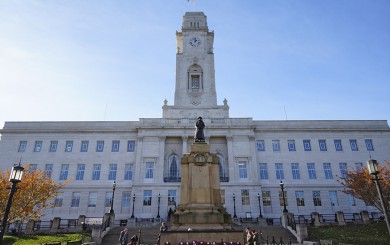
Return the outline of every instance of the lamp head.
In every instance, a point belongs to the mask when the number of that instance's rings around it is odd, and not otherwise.
[[[280,187],[283,188],[284,186],[284,184],[281,179],[280,183]]]
[[[379,173],[378,166],[378,162],[375,160],[368,160],[367,163],[367,167],[370,174],[375,175]]]
[[[24,168],[20,165],[20,162],[19,165],[15,165],[12,169],[10,175],[9,181],[13,183],[17,183],[21,181],[23,173]]]

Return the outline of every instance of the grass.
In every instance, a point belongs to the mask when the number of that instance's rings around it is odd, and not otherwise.
[[[78,234],[74,233],[76,234],[67,234],[45,235],[14,235],[16,236],[6,235],[4,236],[3,245],[41,245],[46,243],[55,242],[60,242],[64,245],[65,245],[67,241],[78,241],[82,240],[83,236],[82,234]],[[86,235],[88,240],[88,235]]]
[[[308,227],[308,233],[310,241],[328,240],[332,240],[333,244],[337,244],[341,243],[357,245],[390,245],[390,238],[386,223],[384,222],[380,222],[378,223],[367,224],[340,226],[310,227]]]

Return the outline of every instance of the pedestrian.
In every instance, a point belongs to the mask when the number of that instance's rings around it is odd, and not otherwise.
[[[255,231],[257,230],[253,229],[252,231],[253,243],[254,245],[258,245],[260,244],[259,241],[259,233]]]
[[[168,228],[165,222],[162,222],[161,226],[160,227],[160,231],[167,231],[168,229]]]
[[[120,232],[120,234],[119,241],[121,245],[127,245],[128,243],[128,229],[126,228],[124,229]]]
[[[252,232],[250,228],[246,228],[245,230],[247,234],[246,237],[246,241],[245,245],[254,245],[253,242],[253,236]]]
[[[138,236],[136,235],[132,236],[130,239],[130,243],[128,244],[132,245],[136,245],[138,241]]]

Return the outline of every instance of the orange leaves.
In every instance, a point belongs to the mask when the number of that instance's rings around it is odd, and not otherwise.
[[[70,182],[70,180],[64,183],[56,183],[43,171],[39,169],[35,171],[30,171],[28,165],[24,167],[24,171],[22,181],[17,184],[17,190],[14,195],[8,221],[11,223],[17,220],[26,221],[30,219],[38,219],[43,213],[44,209],[51,207],[51,203],[48,202],[56,197],[58,190]],[[9,190],[4,187],[11,187],[11,183],[8,181],[9,177],[9,171],[4,172],[0,170],[0,214],[3,214],[8,200]]]
[[[346,188],[342,191],[345,193],[353,196],[364,201],[367,205],[374,206],[382,211],[377,189],[375,184],[373,180],[373,176],[368,172],[367,168],[364,168],[360,170],[347,170],[347,177],[338,181]],[[378,168],[379,172],[378,177],[379,177],[385,203],[388,203],[390,200],[390,163],[385,160],[385,164],[379,165]]]

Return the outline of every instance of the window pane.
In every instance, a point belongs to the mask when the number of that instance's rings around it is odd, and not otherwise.
[[[34,152],[40,152],[41,150],[42,145],[42,141],[35,141]]]
[[[119,140],[115,140],[113,141],[112,142],[112,152],[119,152],[119,147],[120,141]]]
[[[365,139],[365,143],[366,145],[367,151],[374,151],[374,149],[373,144],[371,139]]]
[[[89,141],[81,141],[81,147],[80,151],[83,152],[87,152],[88,150]]]
[[[338,151],[342,151],[343,150],[341,140],[334,140],[335,150]]]
[[[242,201],[242,205],[250,205],[249,192],[249,190],[245,189],[246,190],[241,190]]]
[[[338,206],[337,192],[335,191],[329,191],[329,195],[331,204],[331,206]]]
[[[305,152],[306,151],[311,151],[311,147],[310,140],[303,140],[303,144]]]
[[[351,150],[354,151],[358,151],[357,140],[353,139],[351,139],[350,142]]]
[[[307,163],[307,167],[308,171],[309,179],[317,179],[316,177],[315,164],[313,163]]]
[[[271,206],[271,195],[270,191],[263,191],[262,194],[262,198],[263,206]]]
[[[104,141],[97,141],[96,152],[103,152],[104,146]]]
[[[63,164],[61,165],[60,180],[67,180],[69,167],[69,164]]]
[[[259,173],[260,179],[268,179],[268,174],[267,163],[259,163]]]
[[[286,204],[287,207],[288,205],[287,196],[287,192],[285,191],[279,191],[279,200],[280,206],[284,206],[284,201]],[[284,199],[283,196],[283,192],[284,192]]]
[[[25,152],[27,144],[27,141],[20,141],[19,145],[18,152]]]
[[[97,202],[97,198],[98,194],[97,192],[90,192],[89,195],[88,203],[88,207],[96,207]]]
[[[299,164],[297,163],[291,163],[291,166],[293,179],[300,179],[300,177]]]
[[[281,163],[275,163],[276,174],[276,178],[279,180],[280,180],[284,179],[283,164]]]
[[[46,173],[48,177],[51,178],[53,170],[53,164],[46,164],[45,167],[45,175]]]
[[[247,171],[247,165],[246,161],[240,161],[238,162],[239,172],[239,177],[240,179],[244,179],[248,178]]]
[[[98,180],[100,179],[101,165],[102,164],[94,164],[93,167],[93,171],[92,180]]]
[[[109,167],[109,175],[108,180],[116,180],[117,168],[117,164],[110,164]]]
[[[143,205],[146,206],[151,206],[152,202],[152,190],[144,190],[144,198]]]
[[[340,178],[346,178],[347,176],[347,164],[345,163],[339,163],[340,173]]]
[[[280,141],[278,140],[274,140],[272,141],[273,151],[280,151]]]
[[[130,207],[131,197],[131,192],[124,191],[126,192],[122,192],[122,198],[121,203],[122,207]]]
[[[295,194],[296,198],[296,202],[297,206],[305,206],[304,198],[303,193],[303,191],[296,191]]]
[[[73,141],[66,141],[66,145],[65,152],[71,152],[73,147]]]
[[[79,207],[81,194],[80,192],[73,192],[72,197],[71,203],[71,207]]]
[[[322,206],[321,198],[320,193],[320,191],[314,191],[312,192],[313,198],[314,207],[315,206]]]
[[[58,144],[58,141],[51,141],[50,144],[49,152],[56,152]]]
[[[146,170],[145,179],[153,179],[154,163],[155,162],[146,162],[146,166],[145,164]]]
[[[265,151],[265,145],[264,140],[258,140],[256,141],[257,151]]]
[[[324,172],[326,180],[327,179],[333,179],[332,171],[331,168],[331,164],[329,163],[323,163]]]
[[[127,146],[127,151],[130,152],[134,152],[135,150],[135,141],[133,140],[129,140]]]
[[[296,151],[295,142],[295,140],[288,140],[288,147],[289,151]]]
[[[132,180],[133,172],[133,164],[126,164],[125,167],[125,173],[124,180]]]
[[[176,206],[176,190],[168,190],[168,205],[172,205]]]
[[[327,151],[326,140],[319,140],[319,145],[320,151]]]
[[[76,180],[83,180],[84,176],[85,168],[85,164],[79,164],[78,163],[77,168]]]

